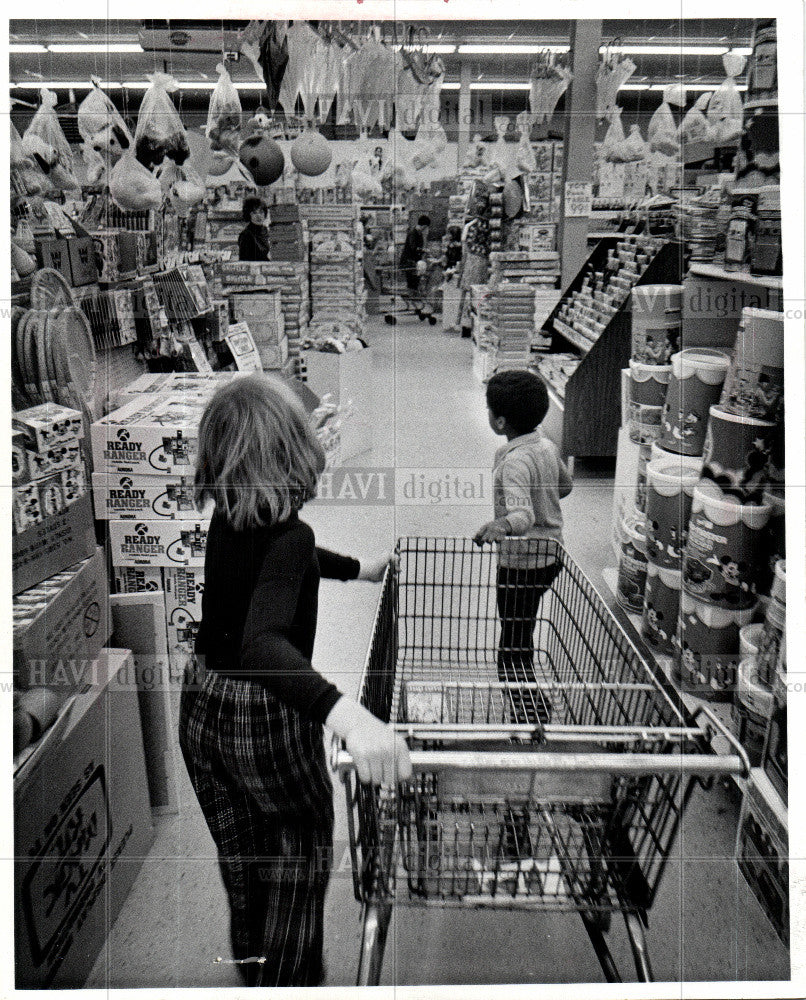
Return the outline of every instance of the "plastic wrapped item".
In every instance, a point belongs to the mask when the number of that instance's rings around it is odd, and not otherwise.
[[[518,144],[516,158],[516,166],[521,173],[527,175],[537,170],[537,162],[535,153],[530,140],[531,129],[536,119],[536,115],[523,111],[516,116],[516,124],[521,136]]]
[[[158,171],[160,185],[176,214],[181,217],[186,217],[190,210],[204,198],[206,187],[204,182],[189,162],[179,167],[169,159]]]
[[[625,136],[621,120],[621,109],[616,107],[610,112],[610,123],[602,147],[602,154],[605,160],[611,162],[624,162],[624,149]]]
[[[630,58],[606,52],[598,67],[596,80],[597,92],[597,118],[601,120],[609,116],[615,106],[616,95],[621,87],[635,73],[636,65]]]
[[[239,141],[239,132],[242,120],[242,108],[238,93],[224,64],[220,64],[216,67],[219,77],[211,96],[206,127],[206,133],[214,152],[230,152],[233,157],[237,153]]]
[[[12,190],[28,196],[35,196],[41,194],[50,189],[51,185],[37,158],[26,153],[20,136],[13,124],[10,125],[10,169],[12,185]]]
[[[690,144],[702,142],[708,142],[713,140],[713,130],[707,119],[705,112],[711,99],[712,93],[703,93],[684,117],[680,126],[678,140],[684,144]]]
[[[143,96],[135,132],[135,147],[138,161],[149,170],[161,164],[166,156],[180,166],[185,162],[190,152],[183,124],[170,96],[177,88],[176,80],[168,74],[156,73],[149,76],[150,86]]]
[[[91,144],[87,143],[83,143],[81,147],[82,159],[85,165],[86,175],[86,181],[92,185],[98,184],[104,176],[106,169],[106,162],[99,152],[95,150]]]
[[[109,186],[110,195],[117,206],[122,209],[136,211],[157,208],[162,204],[163,193],[159,180],[136,159],[132,149],[120,158],[111,171]]]
[[[746,61],[745,57],[731,53],[723,55],[723,64],[727,77],[714,93],[708,105],[707,119],[713,133],[713,141],[718,145],[725,145],[733,142],[741,135],[743,106],[741,96],[737,89],[735,78],[744,68]]]
[[[423,120],[420,124],[414,142],[415,149],[412,159],[412,166],[417,170],[432,165],[447,146],[447,136],[444,129],[439,122],[433,123],[428,123]]]
[[[623,145],[624,157],[624,162],[634,162],[644,160],[647,156],[649,149],[640,132],[640,128],[637,124],[633,124],[630,129],[630,134],[625,141]]]
[[[647,137],[651,150],[660,152],[666,155],[674,155],[679,146],[678,132],[670,105],[665,99],[652,116],[648,124]]]
[[[114,137],[121,153],[131,145],[132,138],[121,116],[110,99],[100,88],[99,81],[95,78],[91,78],[93,88],[77,108],[77,129],[85,143],[92,143],[95,147],[95,139],[101,133],[110,132]]]
[[[55,109],[57,98],[53,91],[41,88],[41,103],[22,139],[23,148],[28,155],[35,157],[53,185],[61,190],[72,190],[80,188],[80,184],[74,173],[74,167],[72,150],[58,120]]]
[[[555,59],[553,54],[548,54],[544,57],[539,56],[531,68],[530,79],[529,106],[539,124],[548,121],[552,116],[559,100],[573,78],[573,74],[566,66]]]
[[[353,169],[351,176],[353,192],[360,198],[365,199],[376,197],[380,198],[384,195],[381,183],[378,177],[370,174],[368,168],[359,162]]]

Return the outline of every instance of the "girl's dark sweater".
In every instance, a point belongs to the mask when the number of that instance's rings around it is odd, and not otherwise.
[[[235,530],[218,510],[212,517],[208,534],[205,561],[205,585],[202,601],[202,620],[194,647],[205,668],[227,677],[261,683],[279,699],[312,720],[323,723],[342,694],[313,668],[311,663],[317,623],[319,577],[343,580],[357,579],[360,567],[359,561],[316,547],[313,530],[294,514],[284,523],[240,531]]]

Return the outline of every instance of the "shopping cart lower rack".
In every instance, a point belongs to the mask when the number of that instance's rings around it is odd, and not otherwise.
[[[345,781],[355,893],[363,906],[363,936],[358,985],[378,984],[392,904],[515,908],[579,912],[607,980],[621,980],[605,939],[614,910],[625,918],[639,980],[652,979],[643,929],[695,781],[705,784],[716,775],[749,773],[749,763],[741,746],[707,708],[691,716],[653,663],[643,658],[582,572],[556,542],[507,540],[498,547],[452,538],[409,538],[398,542],[399,571],[386,574],[361,685],[360,702],[407,737],[416,774],[393,789],[360,785],[343,745],[334,744],[334,763]],[[732,753],[718,757],[710,747],[716,730],[728,740]],[[540,582],[552,584],[539,601]]]

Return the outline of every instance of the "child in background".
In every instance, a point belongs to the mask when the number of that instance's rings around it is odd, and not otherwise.
[[[319,578],[381,580],[389,559],[367,564],[316,547],[312,529],[298,518],[298,510],[314,495],[325,455],[291,389],[264,375],[252,375],[218,389],[201,418],[195,484],[197,505],[214,500],[205,559],[205,586],[194,668],[186,672],[180,706],[180,745],[197,797],[218,850],[221,872],[230,903],[232,952],[246,986],[320,985],[323,979],[323,907],[329,878],[333,823],[332,787],[323,744],[322,724],[344,739],[362,782],[388,783],[411,775],[407,745],[394,731],[323,678],[312,666]]]
[[[507,443],[497,450],[493,467],[494,519],[481,527],[474,538],[477,543],[500,542],[497,594],[501,631],[498,655],[498,677],[502,683],[535,683],[534,658],[534,634],[540,601],[561,570],[556,557],[556,543],[562,544],[563,519],[558,500],[570,494],[573,482],[555,446],[539,428],[548,410],[548,394],[542,379],[525,369],[497,373],[490,378],[486,391],[489,423],[494,432],[507,438]],[[549,722],[550,708],[542,694],[536,697],[525,694],[513,698],[514,722]]]

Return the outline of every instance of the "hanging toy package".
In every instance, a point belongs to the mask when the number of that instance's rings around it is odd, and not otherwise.
[[[12,123],[10,129],[10,177],[12,184],[12,190],[16,190],[20,194],[34,196],[42,194],[48,190],[51,186],[46,175],[37,159],[26,152],[21,137]]]
[[[136,211],[157,208],[161,205],[163,194],[159,180],[136,159],[133,151],[129,150],[118,161],[113,168],[110,176],[109,187],[110,195],[117,206],[122,209]]]
[[[677,85],[673,85],[664,92],[662,103],[652,116],[648,124],[647,137],[651,150],[670,156],[674,155],[679,149],[678,131],[670,104],[674,102],[669,99],[674,96],[668,92]]]
[[[242,116],[241,102],[238,93],[224,64],[220,64],[216,67],[219,77],[211,96],[206,128],[206,133],[211,145],[213,152],[229,152],[233,155],[237,152]]]
[[[644,160],[647,156],[649,149],[640,132],[640,128],[637,124],[633,124],[630,129],[630,133],[623,145],[623,150],[624,162],[634,162]]]
[[[34,157],[47,175],[53,186],[61,190],[74,190],[80,188],[80,184],[74,173],[73,155],[68,141],[61,127],[55,109],[57,98],[53,91],[41,88],[41,103],[23,137],[23,148],[28,155]]]
[[[144,95],[139,114],[135,134],[136,157],[138,161],[149,170],[161,164],[166,156],[180,166],[185,162],[190,152],[183,124],[169,93],[177,89],[176,81],[169,74],[156,73],[149,76],[150,86]]]
[[[679,140],[686,145],[703,142],[707,143],[713,141],[713,131],[705,113],[712,96],[709,91],[700,95],[694,105],[686,114],[681,123],[679,133]]]
[[[624,162],[624,148],[625,136],[621,120],[621,108],[615,107],[609,112],[610,123],[602,147],[602,154],[605,161],[614,162]]]
[[[537,116],[524,111],[519,113],[516,117],[516,125],[520,133],[520,138],[517,149],[516,158],[516,165],[521,174],[527,175],[537,171],[537,162],[535,153],[530,140],[531,130]]]
[[[411,162],[415,171],[434,164],[438,156],[443,152],[447,145],[447,136],[444,129],[440,123],[430,124],[421,119],[413,144],[414,149]]]
[[[708,105],[707,120],[713,132],[713,141],[718,145],[727,145],[738,139],[742,131],[742,123],[743,105],[741,96],[736,86],[735,77],[743,71],[746,61],[745,57],[729,52],[723,56],[723,64],[726,74],[726,78],[713,95]]]
[[[100,88],[99,79],[92,77],[91,82],[93,88],[77,108],[77,123],[78,131],[85,143],[92,145],[100,154],[104,151],[99,148],[99,137],[109,135],[113,136],[119,150],[109,149],[117,153],[116,158],[131,145],[132,139],[123,119],[108,96]]]

